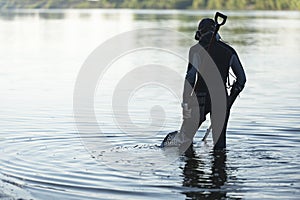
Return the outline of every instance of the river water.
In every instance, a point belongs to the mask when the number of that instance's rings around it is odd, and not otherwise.
[[[230,17],[220,32],[222,38],[237,50],[247,75],[246,87],[233,107],[227,134],[227,148],[225,152],[212,152],[212,140],[210,136],[205,144],[201,139],[210,121],[205,122],[196,135],[193,150],[182,156],[173,151],[162,150],[157,147],[168,132],[179,129],[181,121],[180,97],[176,94],[181,94],[189,47],[193,44],[194,31],[200,18],[214,16],[212,11],[90,10],[20,10],[16,11],[1,11],[0,18],[0,102],[0,199],[204,199],[300,199],[300,151],[299,147],[300,137],[300,71],[298,58],[300,54],[300,12],[282,12],[264,11],[224,12]],[[81,131],[76,123],[75,86],[84,63],[98,46],[108,41],[114,46],[116,53],[122,47],[122,43],[116,44],[114,39],[128,31],[136,30],[142,28],[149,28],[149,34],[131,35],[133,40],[138,43],[149,42],[153,48],[136,50],[122,55],[113,61],[97,83],[93,105],[100,132],[88,135]],[[114,91],[122,92],[122,81],[135,67],[147,64],[162,66],[162,70],[169,69],[177,75],[159,77],[152,83],[138,85],[128,99],[128,110],[114,111],[124,99],[116,99]],[[149,76],[144,70],[142,74],[133,74],[137,80],[144,80]],[[170,84],[170,89],[159,84],[162,78]],[[176,50],[182,58],[167,52],[171,49]]]

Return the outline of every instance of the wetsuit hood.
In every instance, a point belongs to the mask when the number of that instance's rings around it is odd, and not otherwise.
[[[201,20],[198,26],[198,30],[197,30],[195,35],[195,39],[200,41],[200,40],[204,39],[205,36],[209,35],[211,38],[213,31],[214,33],[215,28],[215,24],[214,20],[213,20],[209,18],[205,18]]]
[[[209,31],[214,31],[215,27],[215,23],[214,20],[213,20],[209,18],[205,18],[201,20],[198,26],[198,30],[202,33],[200,34],[203,34]]]

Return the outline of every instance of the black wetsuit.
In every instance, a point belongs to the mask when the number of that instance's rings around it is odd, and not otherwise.
[[[226,147],[226,130],[231,106],[238,95],[244,87],[246,81],[246,77],[241,63],[235,50],[227,44],[219,40],[213,43],[209,49],[209,53],[211,57],[217,66],[224,83],[224,87],[226,87],[226,83],[228,79],[230,66],[236,77],[236,80],[227,99],[227,111],[226,120],[221,135],[215,145],[215,149],[222,149]],[[206,119],[206,115],[211,112],[211,102],[209,92],[204,80],[198,72],[198,70],[192,65],[192,61],[190,60],[187,71],[183,95],[183,103],[189,103],[192,91],[193,93],[194,91],[196,96],[201,96],[205,98],[204,102],[204,108],[200,109],[201,114],[199,115],[205,116],[200,119],[200,123],[196,126],[188,122],[193,120],[186,119],[183,125],[189,127],[185,130],[193,133],[194,135],[202,123]],[[211,36],[212,35],[208,35],[199,41],[199,44],[206,49],[208,48]],[[190,48],[190,52],[193,51],[194,46]],[[195,116],[192,108],[192,117]]]

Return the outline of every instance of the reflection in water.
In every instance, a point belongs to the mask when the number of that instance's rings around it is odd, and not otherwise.
[[[193,188],[186,191],[182,193],[186,195],[186,199],[222,199],[228,197],[226,189],[222,188],[227,181],[228,177],[228,169],[226,166],[226,157],[227,159],[226,151],[213,151],[211,155],[211,159],[209,159],[211,168],[210,171],[206,169],[205,161],[200,158],[195,152],[192,145],[185,154],[187,160],[185,165],[183,169],[183,186],[186,187]],[[231,199],[234,197],[230,197]]]
[[[0,19],[3,20],[12,21],[17,19],[18,18],[34,17],[35,15],[35,13],[27,12],[16,12],[9,10],[1,10],[0,15]]]
[[[30,12],[30,9],[29,11],[25,10],[15,11],[17,10],[2,10],[0,13],[0,19],[3,20],[7,20],[11,21],[19,19],[31,18],[32,19],[37,16],[41,19],[63,19],[66,17],[66,13],[60,10],[55,11],[45,10],[46,11],[40,10],[34,10]]]
[[[60,13],[56,12],[58,13],[53,12],[49,13],[43,12],[41,12],[38,14],[40,18],[45,19],[63,19],[65,18],[65,14],[64,13]]]

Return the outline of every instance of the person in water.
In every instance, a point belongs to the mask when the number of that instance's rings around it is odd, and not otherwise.
[[[183,109],[183,118],[184,120],[180,131],[171,133],[165,138],[162,144],[163,147],[170,146],[174,146],[175,142],[178,145],[187,141],[191,144],[194,136],[201,125],[206,119],[206,115],[211,112],[211,100],[208,88],[204,79],[199,72],[199,68],[204,66],[196,64],[190,59],[195,59],[190,55],[198,54],[200,61],[202,54],[195,51],[199,45],[207,51],[217,67],[222,79],[226,91],[227,111],[222,131],[219,135],[218,140],[214,142],[214,149],[224,149],[226,146],[226,132],[231,106],[239,94],[244,88],[246,81],[245,73],[236,51],[229,45],[221,41],[221,37],[218,33],[213,41],[212,39],[216,25],[215,21],[209,18],[205,18],[200,21],[195,37],[195,39],[200,42],[190,48],[189,55],[189,62],[186,73],[184,86],[182,107]],[[231,68],[236,78],[235,82],[231,85],[230,94],[227,93],[226,85],[229,84],[229,69]],[[194,95],[196,98],[197,102],[196,104],[191,100]],[[214,125],[212,122],[212,133],[214,134]]]

